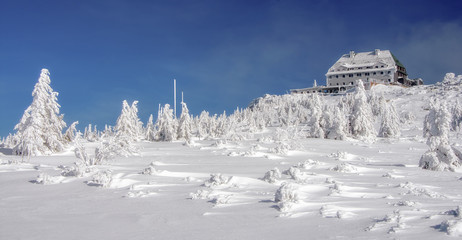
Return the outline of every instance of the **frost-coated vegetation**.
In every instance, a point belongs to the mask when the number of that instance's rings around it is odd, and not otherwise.
[[[2,229],[1,237],[8,239],[22,239],[21,232],[11,233],[17,226],[39,232],[38,236],[45,239],[61,239],[64,233],[46,230],[52,225],[72,236],[91,239],[105,237],[130,238],[135,231],[138,238],[179,239],[190,237],[191,230],[200,235],[196,238],[209,239],[211,231],[226,239],[297,239],[301,238],[326,239],[341,236],[347,238],[370,239],[398,238],[409,239],[462,237],[460,184],[462,180],[460,127],[462,122],[462,82],[460,77],[449,73],[442,82],[434,85],[411,88],[378,85],[367,91],[360,86],[351,92],[337,95],[307,94],[266,95],[253,101],[249,107],[215,115],[205,111],[194,117],[183,102],[181,114],[176,118],[168,104],[160,106],[157,116],[152,114],[144,125],[138,116],[138,102],[123,101],[115,126],[107,125],[99,129],[93,124],[82,126],[75,122],[66,129],[60,128],[62,150],[37,150],[46,145],[46,138],[39,141],[42,145],[26,145],[38,151],[24,154],[15,151],[21,142],[35,143],[17,131],[0,142],[0,160]],[[182,226],[183,231],[171,231],[173,226]],[[69,209],[57,214],[55,209]],[[81,232],[81,227],[94,230]],[[24,162],[22,155],[31,158]],[[56,117],[63,117],[55,110]],[[123,228],[113,228],[114,224]]]

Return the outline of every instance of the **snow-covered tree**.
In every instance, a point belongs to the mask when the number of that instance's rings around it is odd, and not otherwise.
[[[339,140],[343,140],[346,138],[347,134],[346,130],[347,121],[345,116],[343,112],[341,112],[340,108],[336,106],[335,106],[332,120],[332,124],[329,128],[327,132],[327,138],[332,139]]]
[[[458,99],[456,99],[456,102],[452,109],[452,117],[451,126],[451,130],[456,131],[460,130],[462,123],[462,107]]]
[[[127,137],[131,141],[137,141],[142,135],[142,124],[138,117],[138,112],[137,105],[138,101],[134,101],[130,107],[125,99],[124,99],[121,113],[117,120],[115,128],[117,138],[118,137]]]
[[[159,141],[172,141],[176,139],[177,139],[177,122],[173,114],[173,110],[171,109],[169,104],[165,104],[164,108],[162,108],[159,115],[158,116],[157,122],[158,130],[156,134],[156,139]]]
[[[154,141],[155,139],[156,130],[155,126],[153,122],[153,115],[151,114],[149,118],[146,126],[145,135],[146,140],[150,141]]]
[[[324,138],[325,136],[325,132],[321,124],[322,120],[323,111],[322,110],[322,103],[320,98],[318,94],[317,93],[313,93],[312,95],[311,93],[311,107],[310,105],[311,111],[311,115],[310,124],[311,128],[310,130],[309,137],[318,138]]]
[[[77,121],[75,122],[74,122],[69,126],[64,135],[64,140],[68,143],[74,142],[73,141],[78,133],[76,127],[76,126],[79,122]]]
[[[18,137],[18,143],[14,148],[14,152],[19,155],[26,156],[32,156],[41,153],[62,151],[65,143],[62,132],[66,124],[63,119],[63,115],[60,114],[59,110],[60,106],[57,101],[58,93],[53,91],[50,85],[51,81],[49,76],[50,74],[47,69],[42,69],[41,73],[32,93],[33,99],[32,103],[25,111],[19,123],[15,126],[16,134]]]
[[[423,135],[427,138],[427,145],[429,146],[429,150],[423,154],[418,165],[424,169],[441,171],[442,170],[448,170],[453,171],[462,165],[462,153],[450,145],[449,140],[449,136],[451,117],[446,105],[446,103],[439,104],[435,102],[432,104],[432,108],[425,118]]]
[[[367,98],[363,83],[361,80],[358,80],[355,94],[354,95],[354,104],[352,108],[352,112],[350,116],[350,124],[351,126],[350,131],[353,136],[365,140],[370,140],[376,137],[376,132],[373,123],[373,116],[372,112],[371,107],[367,101]]]
[[[186,104],[187,103],[181,102],[182,108],[182,112],[179,121],[178,125],[177,138],[180,139],[184,139],[188,142],[190,142],[192,137],[192,125],[191,116],[189,115],[189,111]]]
[[[393,104],[392,103],[386,104],[385,102],[384,106],[381,111],[382,111],[382,119],[381,126],[379,132],[379,136],[388,138],[389,137],[398,137],[400,134],[400,120],[395,108]]]

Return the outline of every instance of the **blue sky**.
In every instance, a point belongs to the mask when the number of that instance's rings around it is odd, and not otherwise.
[[[80,130],[90,122],[102,129],[105,124],[114,125],[120,112],[123,100],[139,100],[139,116],[144,123],[151,113],[156,115],[159,104],[172,103],[173,78],[177,79],[178,91],[183,92],[190,111],[196,115],[205,110],[214,113],[231,112],[237,107],[246,107],[251,100],[266,94],[283,94],[291,89],[311,86],[315,78],[319,84],[325,84],[325,72],[341,55],[350,51],[371,51],[377,48],[391,50],[406,67],[411,78],[421,77],[428,84],[441,80],[446,72],[462,73],[460,58],[462,54],[462,1],[435,1],[252,1],[143,1],[139,0],[55,1],[2,1],[0,7],[0,137],[10,133],[32,100],[31,93],[43,67],[51,72],[51,87],[60,94],[58,99],[68,124],[78,120]]]

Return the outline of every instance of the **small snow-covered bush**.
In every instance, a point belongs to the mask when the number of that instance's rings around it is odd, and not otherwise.
[[[288,155],[289,151],[291,148],[289,144],[280,142],[276,147],[271,149],[270,151],[273,153],[284,155]]]
[[[196,199],[208,199],[211,193],[209,193],[211,192],[206,190],[200,189],[198,190],[194,193],[190,193],[190,195],[191,199],[195,200]]]
[[[232,179],[224,176],[220,173],[216,174],[211,174],[209,179],[205,182],[204,181],[204,186],[211,188],[221,185],[227,184],[227,183]]]
[[[98,172],[94,175],[93,176],[92,180],[87,183],[88,185],[93,186],[105,187],[106,188],[110,187],[110,186],[112,182],[112,172],[109,170],[105,170],[107,171],[100,171]]]
[[[281,178],[281,173],[279,169],[278,168],[274,168],[274,169],[269,171],[265,173],[265,176],[261,179],[269,183],[274,183],[278,180],[277,179]]]
[[[59,180],[55,177],[48,175],[50,174],[44,173],[43,172],[38,175],[40,176],[37,176],[36,180],[32,181],[33,183],[46,185],[53,184],[57,183],[58,181]]]
[[[149,166],[142,171],[141,174],[146,175],[154,175],[158,173],[158,172],[155,167],[156,166],[154,162],[152,162]]]
[[[330,169],[331,170],[339,172],[349,173],[353,173],[357,172],[357,169],[353,166],[347,163],[342,163]]]
[[[337,160],[347,160],[347,156],[349,154],[346,152],[341,151],[337,151],[337,152],[329,154],[328,157],[333,158]]]
[[[316,160],[313,160],[309,159],[303,162],[299,162],[297,165],[298,168],[307,169],[309,169],[313,167],[313,166],[320,165],[320,162]]]
[[[275,201],[278,205],[280,211],[284,212],[288,211],[292,208],[293,204],[299,201],[299,197],[297,191],[297,189],[295,185],[291,183],[283,183],[280,188],[276,191],[275,196]]]
[[[293,167],[293,166],[288,169],[289,170],[284,171],[284,174],[288,175],[293,179],[297,181],[301,179],[301,172],[299,168],[297,167]]]

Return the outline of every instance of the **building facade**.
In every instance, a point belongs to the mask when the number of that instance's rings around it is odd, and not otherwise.
[[[376,49],[376,51],[356,53],[352,51],[348,54],[342,55],[338,61],[330,68],[326,74],[326,86],[331,87],[353,86],[360,78],[363,82],[391,84],[392,83],[404,83],[407,78],[406,69],[392,53],[388,50],[382,50]]]
[[[331,66],[326,74],[326,86],[313,86],[312,88],[296,89],[291,90],[292,93],[304,93],[317,92],[332,93],[343,92],[355,87],[355,85],[358,80],[362,80],[366,89],[370,88],[373,84],[393,84],[405,86],[422,85],[423,81],[420,79],[409,79],[405,67],[389,50],[384,50],[376,49],[375,51],[369,52],[364,52],[356,53],[352,51],[348,54],[342,55],[332,67]]]

